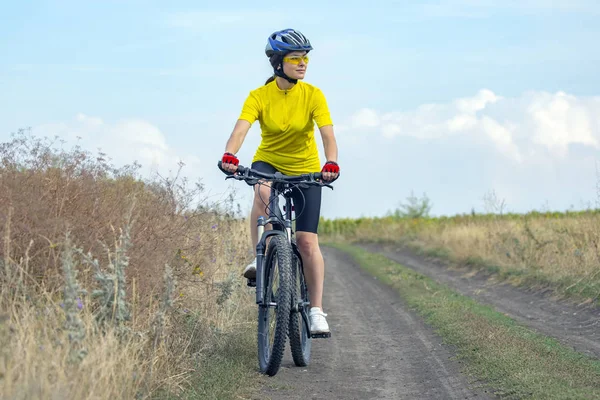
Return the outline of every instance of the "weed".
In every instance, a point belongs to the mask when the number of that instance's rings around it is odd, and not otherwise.
[[[18,399],[75,398],[157,398],[161,396],[183,396],[188,390],[197,390],[202,379],[196,372],[214,370],[226,375],[226,369],[212,368],[216,362],[208,350],[228,347],[231,340],[254,341],[255,312],[249,293],[238,289],[231,273],[247,262],[250,241],[247,222],[240,218],[232,197],[221,203],[208,203],[201,184],[192,184],[180,176],[183,166],[172,176],[139,177],[137,163],[119,168],[111,165],[104,153],[94,155],[76,146],[69,150],[57,139],[39,139],[22,129],[0,147],[0,231],[4,243],[0,247],[0,392],[4,398]],[[222,391],[234,396],[242,389],[245,379],[223,380]],[[245,367],[237,370],[238,377],[253,372],[248,366],[254,351],[236,354]]]

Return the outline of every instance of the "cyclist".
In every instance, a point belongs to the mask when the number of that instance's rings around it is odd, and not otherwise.
[[[235,155],[239,150],[252,124],[258,119],[261,129],[261,142],[255,153],[251,167],[266,173],[280,172],[287,175],[293,175],[322,171],[324,180],[331,182],[338,178],[340,170],[337,163],[338,151],[332,122],[326,100],[320,89],[301,80],[305,77],[308,61],[308,52],[313,49],[308,39],[299,30],[285,29],[272,33],[268,38],[265,52],[275,73],[260,87],[250,92],[244,103],[239,117],[227,142],[222,160],[222,168],[230,172],[235,172],[240,161]],[[321,204],[321,187],[311,186],[305,189],[295,189],[293,200],[295,210],[302,211],[296,220],[296,241],[303,260],[307,285],[309,289],[311,306],[310,315],[312,333],[330,333],[322,305],[324,273],[324,261],[319,245],[317,233]],[[251,233],[254,252],[258,241],[258,235],[255,224],[260,215],[268,216],[266,208],[271,188],[265,184],[259,184],[254,190],[254,198],[251,215]],[[314,123],[320,129],[326,160],[322,168],[315,139]],[[256,258],[244,270],[244,277],[253,279],[256,275]]]

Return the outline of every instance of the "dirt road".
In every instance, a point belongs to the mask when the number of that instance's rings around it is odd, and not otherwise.
[[[324,304],[333,337],[326,339],[313,339],[311,364],[306,368],[299,368],[293,364],[288,346],[280,372],[274,377],[266,379],[267,384],[255,398],[260,399],[361,399],[486,399],[493,398],[462,374],[460,363],[453,359],[453,354],[418,317],[407,309],[394,290],[361,270],[349,256],[337,250],[323,248],[327,266],[326,273]]]
[[[441,261],[416,255],[412,252],[399,246],[374,244],[362,244],[364,249],[380,253],[397,262],[442,283],[463,294],[471,297],[483,304],[491,305],[497,310],[509,316],[517,321],[559,341],[564,345],[593,357],[600,357],[600,308],[589,305],[576,305],[566,301],[559,301],[541,293],[517,288],[508,284],[497,284],[482,273],[474,275],[458,270],[449,269],[447,264]]]

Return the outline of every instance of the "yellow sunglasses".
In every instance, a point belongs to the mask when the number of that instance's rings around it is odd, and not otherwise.
[[[306,55],[302,56],[298,56],[284,57],[282,61],[297,65],[302,61],[306,64],[309,62],[309,57]]]

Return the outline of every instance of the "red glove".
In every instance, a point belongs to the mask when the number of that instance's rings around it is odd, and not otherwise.
[[[239,165],[239,160],[234,154],[227,152],[225,152],[222,158],[222,163],[224,164],[228,164]]]
[[[332,173],[339,174],[340,170],[339,166],[336,162],[332,161],[327,161],[323,167],[321,172],[328,172]]]
[[[331,161],[327,161],[324,165],[321,172],[324,173],[329,173],[336,174],[336,176],[331,178],[327,178],[323,177],[323,179],[327,181],[332,182],[338,179],[339,177],[340,170],[339,165],[335,162]]]

